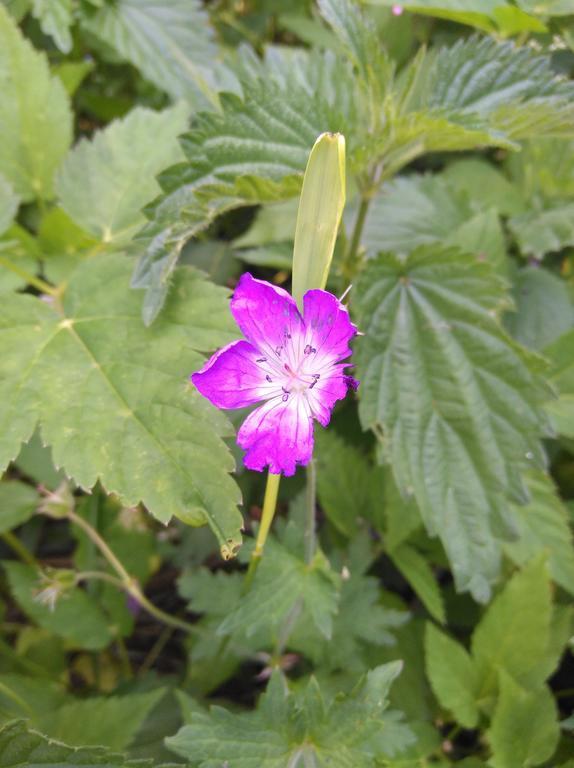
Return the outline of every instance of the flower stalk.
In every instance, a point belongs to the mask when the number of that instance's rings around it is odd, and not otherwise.
[[[249,590],[262,556],[264,548],[272,523],[275,514],[281,475],[269,472],[267,478],[261,522],[258,530],[255,547],[252,554],[249,564],[245,582],[245,593]]]

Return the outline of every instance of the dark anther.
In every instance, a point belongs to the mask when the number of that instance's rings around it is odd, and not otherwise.
[[[282,397],[282,401],[285,402],[287,402],[289,397],[289,393],[285,393]]]
[[[267,358],[263,357],[258,359],[255,361],[258,363],[266,362],[267,360]]]
[[[304,350],[304,354],[309,355],[307,354],[316,353],[316,348],[313,347],[309,344],[307,344]]]
[[[275,351],[276,355],[280,356],[282,348],[281,346],[277,346]]]
[[[272,381],[272,380],[269,374],[266,375],[266,379],[270,384]]]
[[[315,380],[319,380],[320,378],[320,374],[312,374],[312,376]]]
[[[290,394],[290,390],[289,390],[284,387],[282,387],[282,391],[287,394]]]

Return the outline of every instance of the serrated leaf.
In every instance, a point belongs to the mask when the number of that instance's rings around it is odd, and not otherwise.
[[[557,745],[559,737],[558,714],[554,700],[548,688],[544,686],[534,691],[524,690],[502,669],[500,675],[500,695],[494,714],[488,736],[493,751],[492,764],[495,768],[516,768],[516,766],[537,766],[547,761],[552,755]]]
[[[458,251],[426,246],[402,260],[387,254],[372,262],[361,277],[357,289],[358,323],[366,336],[357,344],[358,372],[361,382],[359,415],[364,426],[375,429],[401,489],[413,493],[429,531],[441,538],[450,560],[458,590],[470,590],[477,599],[486,601],[499,569],[500,549],[499,537],[508,537],[513,530],[505,499],[512,498],[522,503],[528,499],[520,473],[534,462],[543,463],[544,457],[539,440],[546,423],[540,407],[549,394],[539,375],[540,360],[529,356],[505,335],[495,315],[505,300],[504,286],[488,265]]]
[[[457,721],[465,728],[475,728],[479,719],[479,711],[475,700],[479,689],[479,680],[478,671],[473,660],[464,647],[431,624],[427,622],[425,638],[425,649],[426,667],[431,686],[441,705],[452,713]]]
[[[568,514],[559,497],[550,477],[542,472],[529,472],[526,479],[531,499],[529,505],[514,508],[519,531],[518,541],[505,543],[505,551],[516,564],[523,565],[534,557],[543,553],[547,554],[550,574],[553,579],[570,593],[574,593],[574,550],[571,532],[568,521]]]
[[[515,308],[504,317],[505,325],[513,337],[521,344],[535,350],[541,350],[574,326],[574,307],[566,282],[556,275],[543,268],[525,267],[516,273],[513,284],[513,294],[515,301]]]
[[[321,553],[317,553],[311,563],[307,564],[271,539],[266,546],[266,554],[256,573],[251,589],[234,607],[221,624],[218,631],[222,636],[240,630],[249,637],[263,627],[275,634],[298,601],[308,613],[316,628],[324,637],[331,638],[333,618],[337,611],[339,595],[339,580]]]
[[[100,650],[108,645],[113,638],[112,628],[108,625],[108,621],[98,605],[81,588],[74,588],[58,600],[53,610],[47,605],[37,602],[34,598],[41,588],[39,574],[31,567],[18,562],[4,561],[3,566],[7,574],[11,592],[22,609],[30,619],[59,636],[65,638],[73,647],[94,650]]]
[[[525,206],[525,202],[521,193],[522,186],[511,183],[498,168],[486,160],[478,157],[470,157],[454,161],[446,168],[442,175],[453,187],[467,194],[470,198],[483,206],[495,209],[504,215],[511,216],[522,212]],[[567,147],[569,143],[564,140],[554,140],[555,144]],[[512,161],[523,154],[523,151],[511,155]]]
[[[0,236],[6,231],[11,224],[17,212],[19,205],[19,198],[14,192],[10,184],[0,175]]]
[[[7,723],[0,731],[0,768],[53,768],[57,765],[69,768],[151,768],[153,761],[129,760],[120,754],[113,754],[102,748],[84,747],[74,748],[52,740],[30,728],[23,721]]]
[[[97,133],[91,141],[84,139],[68,154],[58,174],[55,185],[62,207],[77,225],[104,243],[119,246],[126,244],[145,221],[142,210],[160,191],[155,178],[160,172],[183,157],[177,138],[187,126],[187,108],[180,105],[162,112],[155,112],[142,108],[135,108],[125,118],[113,122]]]
[[[134,286],[148,289],[148,321],[152,320],[160,309],[166,294],[170,276],[184,241],[200,232],[220,213],[239,206],[284,200],[298,195],[309,153],[318,135],[326,131],[354,135],[349,128],[356,120],[350,69],[329,54],[321,55],[299,53],[290,55],[271,50],[264,62],[246,61],[239,71],[243,96],[224,94],[221,98],[222,114],[202,113],[192,125],[192,129],[181,141],[187,160],[167,170],[159,179],[165,193],[149,211],[153,219],[142,235],[147,250],[134,274]]]
[[[422,527],[422,520],[416,502],[412,497],[401,493],[397,486],[392,470],[388,467],[383,467],[385,493],[384,498],[385,540],[386,548],[390,551],[397,548],[404,542],[416,531]]]
[[[234,463],[220,436],[229,432],[228,421],[186,384],[189,374],[203,365],[204,352],[231,341],[236,335],[229,317],[225,291],[212,285],[188,267],[176,274],[173,295],[167,307],[164,320],[152,330],[142,328],[138,296],[128,288],[130,261],[112,255],[86,261],[74,274],[65,293],[61,315],[45,303],[30,296],[14,296],[4,303],[0,332],[3,341],[0,458],[4,464],[17,454],[21,442],[28,439],[40,419],[44,439],[52,446],[55,465],[64,467],[81,487],[91,488],[99,478],[107,489],[118,494],[128,506],[143,501],[157,518],[166,522],[174,515],[193,525],[209,522],[227,556],[239,545],[241,518],[236,507],[240,495],[228,474]]]
[[[564,200],[574,196],[574,141],[570,140],[550,138],[525,141],[520,152],[509,155],[505,162],[506,168],[517,189],[521,190],[522,198],[534,200],[540,198],[547,200]]]
[[[0,172],[24,202],[37,198],[50,199],[53,195],[53,176],[68,148],[72,137],[72,119],[68,97],[60,80],[51,76],[46,58],[43,54],[35,51],[23,36],[3,5],[0,5],[0,90],[2,97],[0,108]]]
[[[10,530],[27,521],[35,512],[39,499],[39,495],[35,488],[19,481],[12,480],[0,483],[0,534]]]
[[[234,714],[220,707],[211,707],[209,713],[195,712],[191,714],[191,724],[184,726],[177,735],[167,740],[169,748],[202,768],[218,768],[227,762],[235,768],[286,768],[290,765],[328,765],[333,768],[372,768],[376,758],[385,756],[385,718],[384,713],[389,686],[400,670],[400,662],[373,669],[348,696],[340,695],[329,702],[324,699],[314,678],[300,694],[290,693],[280,675],[275,673],[255,712]]]
[[[523,255],[541,259],[545,254],[560,250],[565,247],[574,244],[574,204],[567,202],[555,204],[551,207],[540,210],[532,210],[527,213],[512,217],[509,221],[509,227],[516,240]]]
[[[389,552],[390,558],[420,599],[432,617],[444,625],[446,619],[444,606],[441,593],[434,574],[430,566],[422,555],[414,548],[406,544],[403,544]]]
[[[556,387],[559,393],[558,399],[547,404],[546,409],[550,416],[552,424],[558,433],[574,439],[574,357],[571,352],[574,347],[574,330],[566,333],[544,350],[544,354],[551,360],[550,380]]]
[[[531,677],[537,663],[543,660],[548,646],[552,610],[550,586],[545,560],[539,557],[515,574],[488,608],[472,636],[472,653],[477,663],[481,680],[480,699],[491,692],[496,682],[496,671],[502,669],[517,681],[530,684],[541,684],[543,680],[532,680]]]
[[[199,104],[206,105],[217,98],[212,91],[212,79],[209,74],[218,56],[218,50],[208,16],[199,0],[119,0],[113,4],[105,3],[93,14],[86,14],[83,19],[84,26],[136,67],[153,83],[176,99],[185,99],[193,105]]]
[[[43,33],[48,36],[52,37],[57,47],[64,53],[69,53],[72,48],[72,39],[70,30],[73,22],[72,13],[72,0],[33,0],[32,11],[33,16],[38,20]]]

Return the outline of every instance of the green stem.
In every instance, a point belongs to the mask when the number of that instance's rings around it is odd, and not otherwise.
[[[39,563],[33,555],[25,546],[15,534],[10,531],[5,531],[1,536],[2,540],[14,551],[23,562],[35,568],[40,568]]]
[[[315,517],[316,505],[316,467],[313,458],[307,466],[306,506],[306,514],[304,536],[304,544],[305,560],[308,565],[313,559],[315,553],[316,539],[316,521]]]
[[[25,270],[14,264],[4,257],[0,256],[0,265],[11,271],[43,293],[56,297],[59,295],[58,290],[43,280],[29,273]]]
[[[165,627],[152,647],[138,671],[138,676],[143,676],[151,669],[167,643],[171,637],[174,629],[170,627]]]
[[[344,259],[343,268],[343,275],[349,282],[353,279],[355,271],[355,265],[362,236],[363,230],[371,199],[369,195],[362,195],[348,249]]]
[[[261,521],[258,532],[255,546],[249,564],[244,585],[244,591],[248,593],[256,571],[260,562],[268,535],[275,513],[279,486],[281,475],[269,472],[265,491],[263,508]]]

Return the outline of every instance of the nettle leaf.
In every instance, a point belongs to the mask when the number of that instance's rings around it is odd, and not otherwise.
[[[350,695],[341,695],[331,700],[325,700],[316,681],[312,679],[302,693],[289,692],[281,675],[275,672],[255,712],[234,714],[220,707],[211,707],[209,713],[192,712],[190,724],[183,727],[177,735],[167,740],[168,747],[200,768],[218,768],[227,761],[236,768],[285,768],[297,765],[328,765],[334,768],[373,768],[386,754],[385,712],[389,687],[400,671],[400,662],[375,668],[365,676]],[[414,739],[408,734],[403,744]]]
[[[518,765],[525,766],[536,766],[546,762],[553,754],[557,746],[560,734],[556,704],[550,691],[545,685],[534,691],[523,690],[506,672],[500,671],[500,695],[488,734],[488,738],[493,751],[492,764],[495,768],[514,768]]]
[[[211,71],[218,56],[218,50],[208,16],[199,0],[119,0],[113,3],[99,3],[100,7],[91,15],[86,12],[82,21],[84,26],[136,67],[153,83],[176,99],[185,99],[193,105],[200,103],[204,106],[217,98],[212,89]]]
[[[498,168],[484,158],[476,157],[467,157],[450,163],[441,175],[455,188],[469,195],[472,201],[484,207],[496,209],[501,215],[510,216],[523,212],[526,205],[522,192],[524,185],[513,184]],[[569,142],[562,140],[552,140],[555,145],[568,147]],[[524,150],[510,155],[512,161],[521,156]]]
[[[4,233],[11,224],[17,212],[19,205],[19,198],[14,192],[10,184],[0,175],[0,235]]]
[[[569,202],[556,203],[550,207],[532,210],[527,213],[512,217],[509,221],[509,227],[523,255],[541,259],[545,254],[560,250],[565,247],[574,244],[574,204]]]
[[[545,269],[532,266],[519,270],[515,276],[513,284],[513,293],[515,301],[514,311],[509,312],[504,319],[505,325],[513,337],[522,344],[536,350],[541,350],[574,326],[574,305],[571,299],[567,283],[558,276]]]
[[[33,0],[32,11],[33,16],[38,20],[43,33],[51,37],[61,52],[65,53],[70,53],[72,46],[71,27],[73,22],[72,9],[73,11],[72,0]]]
[[[77,588],[72,589],[58,600],[53,610],[47,605],[39,602],[34,598],[42,588],[39,573],[33,568],[20,562],[6,561],[2,563],[7,575],[11,592],[22,609],[30,619],[51,632],[68,640],[72,647],[99,650],[106,647],[113,640],[113,630],[103,612],[84,590]]]
[[[520,152],[509,155],[505,164],[511,178],[515,183],[516,189],[520,189],[523,197],[531,200],[541,198],[547,201],[558,200],[565,200],[574,196],[574,141],[554,138],[545,138],[525,142]]]
[[[551,368],[549,372],[549,379],[555,386],[559,393],[558,399],[547,404],[546,409],[550,416],[552,424],[558,433],[567,437],[574,438],[574,358],[571,351],[574,347],[574,329],[563,335],[551,345],[544,350],[544,354],[551,360]]]
[[[262,628],[276,634],[290,612],[299,601],[318,631],[328,639],[332,636],[333,618],[337,611],[339,596],[339,578],[330,568],[326,558],[319,551],[309,565],[272,539],[266,544],[266,554],[256,573],[251,589],[235,606],[219,627],[219,634],[224,635],[240,630],[249,637]]]
[[[50,199],[53,195],[53,179],[54,173],[68,149],[72,136],[72,117],[68,98],[60,79],[51,76],[47,60],[43,54],[35,51],[21,33],[5,7],[0,4],[0,90],[2,97],[0,108],[0,172],[12,186],[16,194],[25,202],[37,198]]]
[[[446,619],[444,606],[441,593],[432,569],[426,559],[413,547],[406,544],[402,544],[396,548],[389,551],[389,555],[394,564],[408,582],[432,617],[441,623],[445,623]]]
[[[21,442],[27,440],[40,420],[44,440],[52,446],[54,459],[82,488],[91,488],[99,478],[109,491],[117,493],[128,506],[143,501],[157,518],[166,522],[174,515],[195,526],[209,522],[226,557],[240,544],[241,518],[236,507],[240,497],[236,486],[227,473],[233,469],[233,461],[220,436],[230,434],[227,420],[186,384],[190,372],[202,366],[205,352],[229,342],[236,336],[229,316],[225,291],[209,283],[195,271],[185,267],[175,275],[173,294],[161,323],[151,331],[142,327],[138,297],[128,287],[130,261],[112,255],[85,262],[73,275],[65,294],[61,313],[30,295],[12,296],[4,302],[0,331],[3,349],[2,362],[0,461],[5,464],[17,454]]]
[[[309,152],[319,134],[326,131],[339,132],[352,137],[355,132],[349,128],[361,115],[355,115],[353,80],[349,67],[339,62],[330,54],[286,53],[271,49],[263,63],[256,60],[243,61],[240,71],[242,95],[224,94],[221,98],[222,114],[202,113],[194,121],[191,132],[181,139],[186,161],[167,170],[159,179],[164,194],[150,210],[152,221],[142,234],[147,250],[134,274],[134,286],[148,289],[144,311],[145,322],[151,322],[160,310],[167,291],[169,278],[184,242],[205,228],[218,215],[231,208],[287,199],[299,194]]]
[[[35,488],[19,481],[13,480],[0,483],[0,533],[3,533],[16,527],[27,521],[35,512],[39,501],[39,495]]]
[[[520,473],[534,463],[545,463],[539,439],[547,424],[540,407],[550,394],[540,375],[541,363],[512,342],[503,332],[496,315],[506,299],[503,284],[488,265],[455,250],[424,246],[403,259],[386,254],[371,262],[361,277],[357,291],[358,325],[366,334],[357,346],[357,366],[361,384],[359,412],[364,427],[372,428],[382,441],[384,458],[390,462],[400,488],[414,495],[430,534],[440,536],[450,560],[458,589],[471,591],[477,600],[486,601],[499,570],[500,538],[514,535],[514,526],[506,505],[509,498],[523,504],[529,497]]]
[[[531,499],[527,506],[514,506],[515,516],[518,524],[519,538],[514,542],[509,542],[504,545],[505,551],[515,563],[522,565],[537,555],[547,553],[549,572],[554,581],[571,593],[574,593],[574,550],[567,510],[562,503],[550,477],[543,472],[530,472],[525,476]]]
[[[52,740],[32,729],[23,721],[12,721],[0,729],[0,768],[51,768],[64,765],[69,768],[151,768],[153,761],[142,760],[132,761],[119,754],[113,754],[102,748],[86,747],[74,748]]]
[[[165,168],[184,157],[176,138],[186,129],[188,109],[183,104],[161,112],[136,107],[124,119],[115,121],[97,133],[92,141],[83,139],[66,157],[56,179],[56,190],[63,208],[75,223],[103,243],[120,246],[128,242],[146,220],[140,210],[161,191],[155,178]]]

